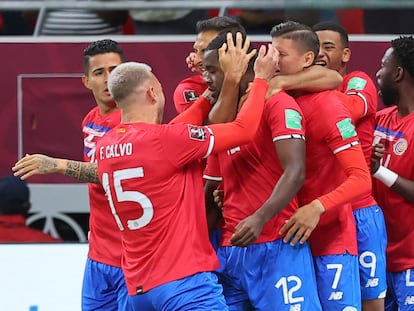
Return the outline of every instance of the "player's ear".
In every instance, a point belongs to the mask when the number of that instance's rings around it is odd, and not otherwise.
[[[91,89],[89,85],[89,80],[87,76],[86,75],[82,75],[82,81],[84,85],[87,89]]]
[[[304,66],[302,67],[306,68],[312,65],[314,61],[315,57],[318,57],[316,56],[318,55],[314,56],[316,55],[311,51],[309,51],[305,53],[304,62]]]
[[[343,49],[342,58],[342,62],[345,63],[349,62],[351,55],[351,50],[349,48],[345,48]]]
[[[148,88],[147,93],[147,97],[148,97],[150,102],[153,103],[155,103],[157,101],[157,97],[156,95],[153,87],[149,87],[151,88]]]

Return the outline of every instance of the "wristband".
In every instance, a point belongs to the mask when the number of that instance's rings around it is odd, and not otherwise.
[[[381,181],[388,187],[391,187],[396,181],[398,177],[398,174],[383,166],[379,166],[378,170],[372,175],[372,176]]]

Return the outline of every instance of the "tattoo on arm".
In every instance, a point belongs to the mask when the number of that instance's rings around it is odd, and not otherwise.
[[[67,176],[69,176],[81,181],[82,181],[99,184],[100,182],[98,176],[97,168],[97,164],[69,160],[67,163],[67,168],[65,174]]]

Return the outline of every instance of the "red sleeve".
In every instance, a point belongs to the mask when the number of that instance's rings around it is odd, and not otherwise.
[[[178,115],[168,123],[170,124],[181,123],[186,123],[196,125],[202,125],[213,105],[204,97],[200,96],[190,107]]]
[[[357,145],[336,154],[336,158],[340,163],[347,177],[347,178],[342,184],[332,191],[318,198],[326,209],[327,210],[349,202],[361,196],[371,192],[371,176],[360,145]]]
[[[226,150],[232,147],[244,144],[253,139],[258,127],[262,116],[266,93],[268,89],[268,84],[262,79],[254,78],[253,85],[248,97],[242,108],[233,122],[229,123],[214,124],[209,126],[213,131],[215,138],[215,142],[213,152],[218,152]]]
[[[368,108],[366,101],[356,93],[348,94],[346,94],[338,92],[337,95],[339,96],[350,113],[354,124],[360,119],[364,117],[367,114]]]

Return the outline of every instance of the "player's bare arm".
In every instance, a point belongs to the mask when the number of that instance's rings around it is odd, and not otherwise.
[[[336,71],[318,65],[314,65],[308,68],[307,68],[302,71],[295,74],[285,75],[278,75],[270,80],[269,85],[268,97],[282,90],[299,90],[311,92],[317,92],[331,89],[335,89],[342,83],[343,79],[341,75]]]
[[[13,166],[12,170],[15,176],[22,178],[24,180],[32,176],[37,175],[51,174],[56,173],[71,177],[81,181],[95,183],[99,183],[96,164],[72,160],[54,158],[40,154],[35,154],[31,155],[27,155],[21,159]]]

